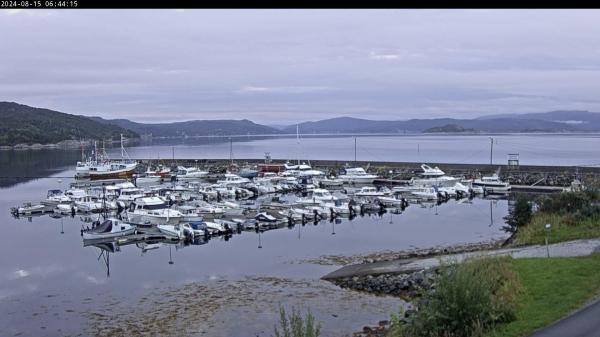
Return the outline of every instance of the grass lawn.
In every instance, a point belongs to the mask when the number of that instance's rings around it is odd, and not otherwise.
[[[552,228],[549,234],[549,242],[552,243],[581,239],[596,238],[600,237],[600,219],[591,218],[575,221],[568,215],[563,215],[543,213],[539,213],[534,215],[530,223],[526,226],[520,228],[516,235],[514,245],[544,244],[546,235],[545,228],[546,223],[552,224]]]
[[[595,254],[585,257],[538,259],[516,259],[512,261],[513,265],[521,280],[524,289],[524,293],[521,298],[516,320],[510,323],[499,326],[492,332],[487,334],[488,337],[514,337],[527,336],[536,330],[552,323],[567,315],[580,307],[600,292],[600,254]]]

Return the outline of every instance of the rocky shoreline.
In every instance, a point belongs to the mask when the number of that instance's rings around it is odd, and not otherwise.
[[[407,274],[385,274],[347,277],[330,280],[333,283],[343,288],[366,292],[379,295],[387,295],[394,296],[409,300],[419,296],[425,291],[427,291],[435,287],[435,279],[437,272],[436,270],[422,270]]]
[[[402,298],[410,303],[425,293],[435,288],[436,279],[439,269],[434,268],[430,269],[423,269],[406,273],[386,273],[374,275],[359,275],[335,278],[327,280],[343,289],[349,289],[381,296],[392,296]],[[396,260],[407,260],[432,257],[449,254],[456,254],[501,248],[507,239],[486,242],[474,243],[418,249],[394,252],[388,251],[370,254],[345,257],[339,256],[327,256],[311,261],[313,263],[347,262],[346,265],[351,263],[360,264],[368,264]],[[391,326],[389,320],[382,320],[376,325],[363,326],[362,331],[353,332],[352,337],[383,337],[388,335]],[[400,318],[400,322],[407,322],[414,311],[414,307],[410,306]]]

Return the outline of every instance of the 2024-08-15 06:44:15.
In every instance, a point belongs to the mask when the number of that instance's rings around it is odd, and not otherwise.
[[[78,0],[15,0],[2,0],[0,3],[0,8],[18,9],[31,8],[74,8],[78,7]]]

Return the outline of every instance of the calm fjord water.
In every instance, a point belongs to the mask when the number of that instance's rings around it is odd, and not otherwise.
[[[493,140],[493,164],[506,164],[509,153],[519,153],[521,165],[532,165],[586,166],[600,164],[600,134],[499,134],[495,135],[437,135],[357,136],[357,161],[379,161],[488,164],[490,159],[490,136]],[[354,136],[314,136],[302,135],[299,141],[294,137],[232,137],[233,158],[253,159],[264,158],[265,152],[269,152],[272,158],[296,160],[308,160],[312,159],[350,161],[354,161]],[[179,159],[230,158],[230,144],[227,137],[204,137],[172,140],[158,139],[148,144],[129,148],[128,153],[134,158],[153,159],[174,157]],[[120,157],[120,149],[110,149],[109,154],[114,157]]]

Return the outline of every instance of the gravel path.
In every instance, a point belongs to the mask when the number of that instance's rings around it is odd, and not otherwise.
[[[345,266],[335,271],[324,276],[323,279],[332,279],[344,277],[385,274],[390,273],[407,273],[439,266],[443,262],[460,262],[468,258],[480,256],[502,256],[509,255],[515,258],[543,258],[548,256],[555,257],[585,256],[600,251],[600,238],[595,239],[580,240],[551,244],[547,247],[544,245],[538,245],[515,248],[480,251],[439,256],[427,258],[405,260],[407,259],[388,261],[359,264]]]

